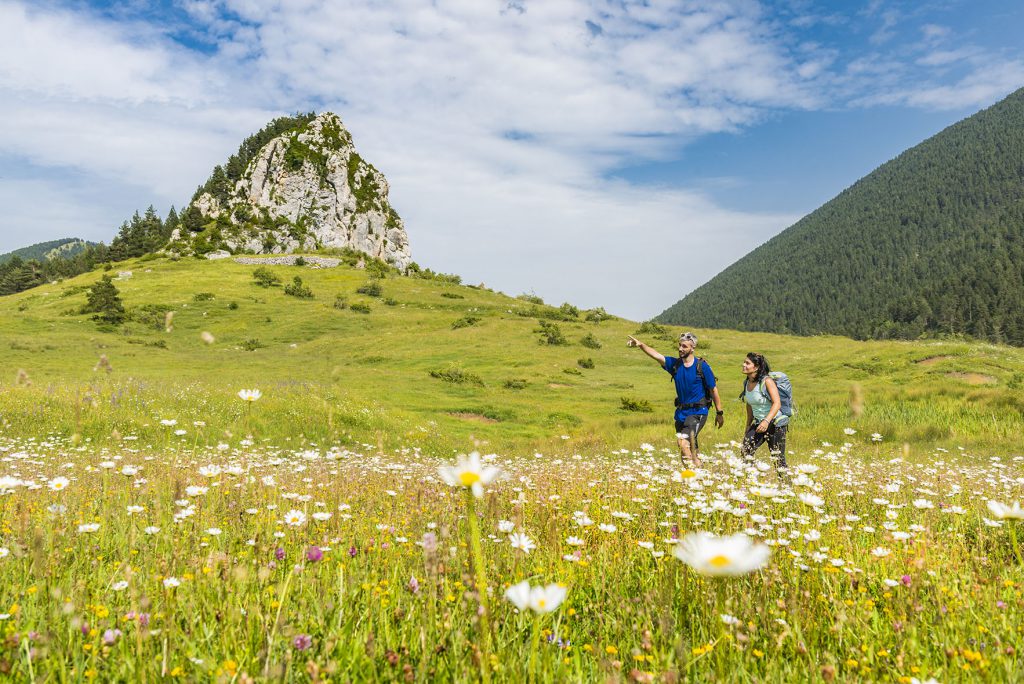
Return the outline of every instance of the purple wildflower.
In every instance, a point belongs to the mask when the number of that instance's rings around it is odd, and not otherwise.
[[[285,557],[285,550],[281,547],[279,547],[275,550],[274,555],[277,560],[283,560]]]
[[[306,559],[311,562],[316,562],[320,561],[323,557],[323,551],[317,546],[310,546],[306,553]]]
[[[310,635],[306,634],[300,634],[294,638],[292,645],[296,650],[303,651],[309,649],[312,644],[312,639]]]

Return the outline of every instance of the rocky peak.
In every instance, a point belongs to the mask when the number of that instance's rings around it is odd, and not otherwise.
[[[225,168],[218,167],[182,215],[183,228],[172,238],[172,248],[184,248],[200,254],[223,248],[231,252],[279,253],[326,248],[349,248],[383,260],[403,270],[412,262],[403,222],[388,201],[389,186],[382,173],[357,154],[351,136],[337,115],[327,112],[314,117],[297,118],[293,127],[272,137],[252,154],[251,147],[292,119],[279,119],[245,142]],[[247,152],[252,157],[238,173]]]

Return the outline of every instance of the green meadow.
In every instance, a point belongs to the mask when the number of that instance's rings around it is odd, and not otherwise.
[[[0,676],[16,681],[471,682],[889,681],[893,682],[1008,681],[1018,677],[1024,580],[1016,527],[1019,519],[1022,351],[962,341],[881,342],[699,330],[700,350],[719,374],[727,425],[704,431],[702,468],[680,467],[671,424],[673,390],[666,373],[626,341],[628,334],[672,353],[679,331],[455,283],[450,277],[371,276],[366,269],[267,266],[279,284],[261,287],[251,264],[144,258],[111,269],[128,317],[122,325],[105,326],[81,311],[102,270],[0,299],[4,351],[0,378]],[[741,360],[756,350],[792,377],[798,409],[789,444],[791,470],[777,475],[763,450],[752,463],[739,458]],[[260,390],[257,401],[243,401],[240,390]]]
[[[558,303],[539,304],[477,286],[391,274],[379,280],[354,267],[269,266],[282,284],[261,288],[252,277],[254,266],[222,261],[144,259],[120,263],[109,274],[131,270],[132,277],[115,281],[130,320],[106,330],[81,311],[88,287],[105,273],[98,271],[1,299],[0,419],[7,434],[21,436],[59,435],[108,445],[129,434],[156,444],[169,438],[161,420],[175,419],[190,443],[210,444],[247,433],[268,441],[355,441],[382,446],[415,445],[441,454],[478,447],[504,451],[601,449],[642,442],[672,442],[672,388],[668,376],[641,352],[625,347],[626,335],[635,335],[669,355],[682,328],[658,328],[618,318],[605,318]],[[726,428],[704,431],[705,442],[727,442],[741,435],[744,410],[737,397],[742,380],[739,367],[745,353],[759,350],[792,378],[799,413],[790,437],[790,449],[810,448],[851,426],[858,441],[881,433],[883,449],[929,450],[935,447],[999,453],[1014,453],[1024,424],[1024,353],[1020,349],[963,341],[863,342],[831,336],[801,337],[698,329],[699,351],[714,367],[726,408]],[[314,298],[295,298],[282,291],[298,275]],[[260,389],[264,396],[247,407],[236,396],[242,388]],[[565,344],[547,344],[540,323],[556,326]]]

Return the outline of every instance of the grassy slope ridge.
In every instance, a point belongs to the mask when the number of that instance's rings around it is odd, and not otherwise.
[[[667,375],[638,350],[625,348],[626,335],[637,333],[637,323],[619,319],[596,323],[558,322],[570,344],[566,346],[539,345],[530,303],[486,290],[400,276],[384,279],[381,299],[355,293],[369,278],[362,269],[270,266],[286,283],[299,274],[317,297],[305,301],[254,285],[252,267],[224,261],[142,259],[117,265],[116,271],[132,270],[132,278],[115,281],[134,320],[115,332],[102,332],[87,315],[78,314],[87,286],[101,277],[98,271],[0,299],[4,351],[0,365],[0,431],[10,435],[79,434],[100,444],[130,434],[149,442],[174,439],[160,420],[175,419],[189,441],[212,443],[252,433],[257,439],[358,440],[439,450],[472,448],[477,439],[482,449],[540,449],[558,445],[579,451],[648,440],[664,443],[671,439],[672,390]],[[743,407],[736,399],[741,381],[739,366],[746,351],[759,350],[793,377],[800,413],[793,432],[793,448],[813,447],[823,438],[844,439],[840,429],[849,423],[860,430],[855,442],[877,430],[888,442],[1014,450],[1024,425],[1024,403],[1015,389],[1024,382],[1024,352],[1013,348],[963,343],[858,342],[834,337],[794,338],[779,335],[700,330],[703,354],[718,372],[727,409],[726,430],[705,432],[707,441],[727,441],[741,434]],[[479,377],[483,384],[451,384],[428,374],[452,366]],[[865,413],[858,421],[849,418],[849,396],[853,383],[863,386]],[[235,393],[252,386],[265,395],[248,413]],[[650,401],[654,413],[623,412],[621,397]],[[663,336],[640,335],[665,353],[672,353],[676,329]],[[454,330],[451,323],[469,314],[481,320],[475,325]],[[596,336],[603,348],[591,350],[578,343],[587,332]],[[173,311],[173,332],[165,332],[161,308]],[[113,372],[95,369],[101,354],[107,356]],[[368,315],[350,309],[360,301],[372,307]],[[346,296],[350,308],[333,307],[336,295]],[[580,358],[593,358],[594,369],[577,368]],[[525,389],[507,389],[508,380],[525,381]],[[204,330],[216,336],[211,346],[199,339]],[[262,347],[246,352],[243,344],[256,339]],[[155,309],[143,323],[142,306]]]
[[[805,334],[839,334],[862,338],[916,338],[923,333],[964,333],[982,339],[1024,345],[1024,280],[1018,267],[1024,252],[1024,88],[995,105],[952,126],[888,162],[667,309],[657,318],[663,322]]]

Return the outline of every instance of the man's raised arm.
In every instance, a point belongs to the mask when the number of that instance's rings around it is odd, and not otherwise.
[[[656,350],[649,346],[641,342],[632,336],[628,336],[627,346],[634,347],[638,347],[654,360],[658,361],[663,368],[665,364],[665,357]]]

